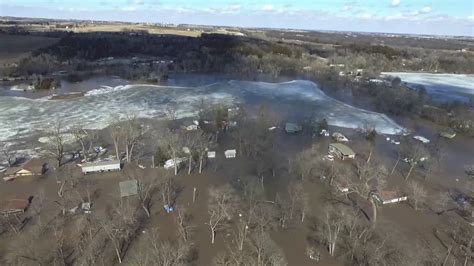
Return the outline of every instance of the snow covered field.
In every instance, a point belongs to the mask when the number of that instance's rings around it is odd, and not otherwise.
[[[398,76],[401,80],[409,85],[423,85],[426,89],[428,93],[438,100],[454,100],[469,101],[468,96],[474,95],[474,75],[458,74],[442,74],[420,73],[396,72],[383,72],[382,75],[395,77]]]
[[[145,118],[164,118],[167,106],[174,104],[178,107],[177,114],[179,118],[192,116],[196,114],[196,103],[203,97],[216,103],[233,104],[244,101],[250,94],[256,94],[273,99],[276,101],[299,100],[306,102],[314,106],[314,110],[328,119],[329,124],[342,127],[356,128],[368,123],[375,126],[378,131],[385,134],[391,134],[400,133],[403,129],[385,115],[356,108],[333,99],[323,93],[314,82],[300,81],[289,82],[276,84],[272,83],[232,81],[212,84],[207,86],[193,87],[178,87],[143,85],[129,85],[113,87],[104,87],[90,91],[83,97],[66,100],[31,99],[20,97],[4,96],[0,98],[0,141],[10,140],[33,135],[49,128],[58,120],[69,126],[79,123],[90,129],[100,129],[105,127],[112,117],[129,113],[133,113]]]

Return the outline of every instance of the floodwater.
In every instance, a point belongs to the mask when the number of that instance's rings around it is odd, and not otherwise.
[[[456,101],[469,102],[474,96],[474,75],[462,74],[443,74],[421,73],[397,72],[383,72],[382,75],[389,76],[398,77],[410,87],[416,89],[417,86],[421,85],[426,89],[427,93],[433,97],[433,99],[440,101]]]
[[[99,77],[77,83],[63,83],[62,88],[53,93],[85,92],[85,96],[76,98],[60,100],[50,100],[46,92],[30,92],[14,91],[6,89],[2,90],[0,96],[0,141],[6,141],[30,137],[34,135],[41,135],[41,131],[48,129],[57,121],[61,121],[66,127],[79,123],[90,129],[101,129],[107,126],[113,116],[123,116],[131,113],[143,118],[165,118],[168,106],[175,106],[178,118],[191,117],[197,113],[197,104],[202,98],[206,98],[209,102],[231,105],[242,103],[250,103],[255,98],[262,98],[275,104],[294,104],[295,108],[302,104],[318,114],[320,118],[326,118],[330,125],[351,128],[360,128],[367,124],[375,126],[378,132],[386,134],[394,134],[401,133],[403,128],[383,114],[369,111],[349,105],[331,98],[322,92],[315,83],[303,80],[297,80],[280,83],[272,83],[229,80],[224,77],[202,76],[191,76],[187,78],[183,77],[173,78],[164,85],[132,84],[124,80],[111,77]]]

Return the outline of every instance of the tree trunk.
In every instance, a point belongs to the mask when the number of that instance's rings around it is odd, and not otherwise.
[[[211,244],[214,244],[215,240],[215,232],[213,228],[211,228]]]
[[[390,175],[392,175],[396,169],[397,165],[398,166],[400,159],[400,157],[398,157],[396,162],[390,173]]]
[[[405,179],[405,181],[407,181],[411,174],[411,173],[415,166],[415,164],[411,164],[409,171],[406,176]]]
[[[203,158],[202,154],[200,157],[199,170],[199,174],[203,173],[202,172]]]
[[[190,175],[192,168],[192,156],[190,155],[189,159],[188,174],[189,175]]]
[[[116,139],[114,142],[115,149],[117,160],[120,160],[120,156],[119,151],[118,142]]]
[[[371,147],[367,161],[367,164],[369,164],[372,156],[373,148]]]
[[[371,202],[373,214],[372,221],[372,227],[375,228],[376,221],[377,217],[377,208],[376,203],[375,203],[373,198],[371,198],[370,202]]]

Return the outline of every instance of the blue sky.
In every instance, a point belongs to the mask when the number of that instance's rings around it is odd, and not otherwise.
[[[213,0],[96,0],[0,0],[0,16],[42,17],[64,19],[83,19],[139,22],[178,23],[256,27],[294,28],[299,29],[357,31],[455,35],[474,36],[474,0],[314,0],[279,0],[267,1],[245,0],[231,0],[227,1]]]

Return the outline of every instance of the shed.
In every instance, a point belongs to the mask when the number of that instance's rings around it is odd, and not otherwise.
[[[215,158],[216,156],[216,152],[214,151],[208,151],[207,153],[207,157],[210,158]]]
[[[90,173],[105,172],[116,171],[120,171],[121,169],[121,165],[119,160],[111,160],[109,161],[100,161],[85,163],[81,165],[82,170],[84,174]]]
[[[329,145],[329,153],[343,160],[348,159],[354,159],[355,157],[355,153],[352,149],[345,145],[341,143],[332,143],[330,144]]]
[[[445,129],[440,131],[439,135],[442,137],[450,139],[453,139],[456,135],[456,131],[451,128],[447,128]]]
[[[224,153],[226,158],[235,158],[236,156],[236,150],[234,149],[230,150],[226,150]]]
[[[374,192],[372,195],[374,198],[382,204],[396,203],[398,202],[405,201],[407,200],[407,196],[400,195],[400,194],[395,191],[384,190],[382,191]]]
[[[297,133],[302,130],[302,126],[298,125],[294,123],[286,123],[285,126],[285,131],[288,133]]]
[[[125,197],[135,195],[139,194],[138,193],[138,181],[136,180],[129,180],[125,181],[119,182],[120,194],[121,197]]]

